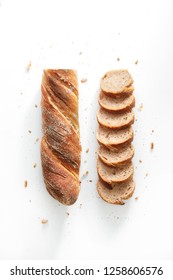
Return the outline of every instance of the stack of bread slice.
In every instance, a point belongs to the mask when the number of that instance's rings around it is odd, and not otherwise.
[[[132,196],[135,188],[133,177],[134,168],[133,166],[132,159],[134,155],[134,148],[131,144],[133,140],[133,130],[132,125],[134,122],[134,117],[133,108],[135,105],[135,98],[133,94],[134,89],[133,84],[134,81],[129,73],[125,68],[121,70],[113,70],[108,72],[102,77],[100,85],[99,103],[100,107],[97,114],[97,118],[99,125],[97,135],[97,139],[99,144],[98,155],[97,168],[99,179],[97,185],[98,192],[102,199],[111,204],[124,204],[124,200]]]

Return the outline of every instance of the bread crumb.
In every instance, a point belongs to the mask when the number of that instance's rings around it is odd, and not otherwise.
[[[140,105],[138,110],[141,112],[143,108],[143,103],[140,104],[142,105]]]
[[[34,107],[37,108],[38,108],[38,105],[36,103]]]
[[[136,66],[138,63],[138,58],[135,62]]]
[[[117,61],[120,61],[120,59],[121,58],[117,57]]]
[[[139,163],[142,163],[142,160],[139,160]]]
[[[82,55],[82,51],[81,52],[80,50],[79,55]]]
[[[81,83],[86,83],[87,81],[87,79],[86,78],[82,78],[81,81]]]
[[[82,206],[82,204],[80,204],[79,207],[80,209]]]
[[[138,197],[135,197],[136,202],[138,199]]]
[[[146,178],[148,175],[148,173],[146,173],[145,176]]]
[[[39,140],[39,138],[36,138],[36,142],[40,141]]]
[[[85,175],[88,175],[90,173],[87,171],[86,170]]]
[[[154,143],[152,141],[150,144],[150,149],[153,150],[154,148]]]
[[[87,148],[86,151],[87,154],[89,152],[89,148]]]
[[[84,163],[87,163],[87,160],[84,160]]]
[[[29,72],[31,68],[32,64],[31,65],[31,60],[26,67],[26,72]]]
[[[89,182],[92,182],[92,180],[89,180]]]
[[[154,133],[154,130],[152,130],[152,133]]]
[[[36,168],[37,164],[35,163],[34,162],[33,168]]]
[[[68,212],[66,212],[67,216],[69,216],[71,214]]]
[[[32,131],[30,130],[27,131],[31,134]]]
[[[42,224],[47,224],[48,222],[48,220],[43,218],[41,221]]]
[[[28,185],[28,181],[26,179],[24,182],[24,187],[26,188]]]

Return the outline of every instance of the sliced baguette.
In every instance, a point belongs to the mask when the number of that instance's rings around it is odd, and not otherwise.
[[[109,148],[116,148],[118,149],[123,146],[132,142],[133,138],[133,131],[132,127],[130,127],[118,130],[108,128],[102,127],[104,126],[99,126],[97,134],[97,139],[99,143],[104,145]]]
[[[115,129],[124,128],[128,126],[129,126],[134,123],[134,115],[133,111],[121,112],[120,113],[114,112],[110,112],[102,108],[100,108],[97,114],[97,119],[100,125],[102,125],[102,126]]]
[[[102,180],[108,183],[109,184],[121,182],[128,180],[133,174],[134,170],[132,162],[129,163],[125,165],[116,167],[112,167],[108,166],[101,161],[100,158],[98,158],[97,163],[97,169],[98,173]]]
[[[101,90],[110,95],[119,96],[123,95],[130,94],[133,92],[134,88],[132,85],[134,81],[128,71],[129,70],[123,69],[121,70],[112,70],[107,72],[102,78],[100,84]]]
[[[98,183],[97,184],[97,189],[98,193],[103,200],[111,204],[117,204],[121,205],[125,204],[123,200],[130,198],[133,194],[135,189],[135,185],[133,179],[131,178],[129,178],[129,180],[125,182],[112,185],[112,186],[99,179]]]
[[[117,150],[113,150],[109,149],[102,145],[101,144],[98,151],[98,155],[103,162],[107,165],[109,166],[113,166],[122,165],[127,163],[130,162],[133,157],[134,153],[134,149],[132,145],[131,144],[126,146],[121,149]]]
[[[99,97],[99,103],[101,107],[109,111],[114,111],[116,112],[128,110],[132,109],[135,105],[135,98],[133,94],[130,95],[125,97],[116,98],[108,96],[102,91],[101,90]]]

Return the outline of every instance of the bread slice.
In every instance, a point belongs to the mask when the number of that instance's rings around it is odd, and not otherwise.
[[[98,173],[102,180],[110,184],[115,183],[126,181],[128,179],[133,175],[134,170],[132,162],[129,163],[125,165],[116,167],[112,167],[108,166],[101,161],[100,158],[98,158],[97,163],[97,167]]]
[[[132,85],[134,81],[128,71],[129,70],[123,69],[121,70],[112,70],[107,72],[102,78],[100,84],[101,90],[102,90],[106,93],[108,93],[115,96],[118,95],[129,94],[133,92],[134,88]]]
[[[132,127],[130,127],[118,130],[104,127],[103,126],[99,126],[97,134],[97,139],[99,143],[104,145],[109,148],[119,148],[123,146],[132,142],[133,138],[133,131]]]
[[[121,112],[110,112],[102,108],[100,108],[97,114],[97,119],[100,125],[102,125],[102,126],[115,129],[124,128],[128,126],[129,126],[134,123],[134,115],[133,111]]]
[[[126,146],[121,149],[117,150],[113,150],[109,149],[102,145],[100,146],[98,151],[98,155],[103,162],[107,165],[110,166],[114,166],[126,164],[131,161],[132,158],[134,154],[134,149],[132,145],[131,144]]]
[[[103,181],[101,180],[98,181],[97,186],[97,190],[101,198],[105,201],[111,204],[117,204],[121,205],[125,204],[123,200],[130,198],[133,194],[135,189],[135,185],[133,180],[131,177],[128,181],[121,183],[117,183],[112,186],[111,186]]]
[[[114,111],[116,112],[128,110],[132,109],[135,105],[135,98],[133,94],[130,95],[125,97],[116,98],[108,96],[102,91],[101,90],[99,97],[99,103],[101,107],[109,111]]]

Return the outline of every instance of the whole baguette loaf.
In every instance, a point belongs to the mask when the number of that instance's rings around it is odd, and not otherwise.
[[[79,137],[78,106],[78,88],[77,75],[76,71],[72,70],[57,69],[57,70],[48,69],[43,71],[42,83],[41,87],[42,91],[42,126],[43,136],[41,144],[41,158],[43,175],[45,184],[48,191],[53,197],[63,204],[70,205],[76,201],[80,190],[79,181],[79,177],[80,159],[81,149]]]

